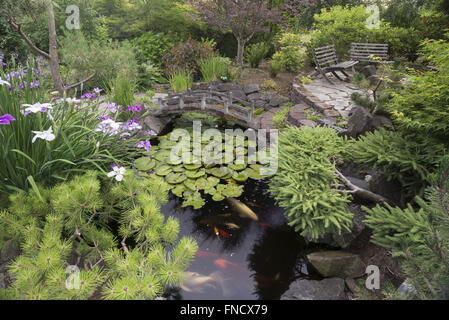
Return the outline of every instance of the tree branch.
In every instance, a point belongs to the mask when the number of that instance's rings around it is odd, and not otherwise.
[[[8,22],[15,30],[26,42],[30,47],[32,49],[40,55],[48,59],[50,59],[50,55],[48,53],[41,50],[35,46],[29,38],[25,35],[21,29],[21,25],[14,22],[14,21],[11,17],[10,19],[9,17]]]
[[[349,193],[355,194],[361,198],[377,203],[388,202],[386,201],[388,200],[383,197],[368,190],[359,187],[355,185],[344,176],[340,171],[336,169],[336,173],[339,177],[350,190]]]
[[[92,79],[96,74],[96,72],[94,72],[94,73],[85,79],[81,81],[71,85],[67,86],[66,89],[68,91]]]

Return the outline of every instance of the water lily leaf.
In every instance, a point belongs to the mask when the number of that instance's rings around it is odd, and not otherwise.
[[[157,152],[154,157],[156,158],[155,159],[159,161],[164,162],[164,163],[168,161],[170,157],[170,154],[171,152],[167,150],[164,150]]]
[[[218,201],[223,201],[225,198],[226,197],[222,194],[218,192],[216,192],[212,195],[213,197],[211,198],[215,201],[220,202]]]
[[[244,171],[240,171],[242,172],[234,172],[233,176],[231,177],[237,181],[242,182],[246,181],[248,178],[248,176],[246,172]]]
[[[168,140],[164,140],[158,145],[160,149],[171,150],[176,144],[177,146],[177,142],[172,141]]]
[[[200,164],[184,164],[184,167],[188,170],[195,170],[200,168],[203,166]]]
[[[245,164],[230,164],[229,166],[228,164],[228,168],[229,168],[235,171],[241,171],[247,168],[247,165]]]
[[[171,172],[165,178],[166,182],[167,182],[170,184],[179,184],[183,182],[187,179],[187,176],[185,174],[181,173],[177,173]]]
[[[193,207],[194,209],[198,209],[202,208],[205,204],[205,202],[200,193],[199,192],[195,192],[186,196],[187,195],[184,195],[184,199],[185,199],[182,205],[182,207],[194,206]]]
[[[261,175],[260,172],[260,170],[255,170],[251,168],[248,168],[243,171],[244,172],[245,172],[249,178],[253,179],[258,180],[266,178],[266,177]]]
[[[183,173],[185,170],[184,165],[178,165],[176,166],[175,166],[171,169],[173,169],[173,172],[179,173]]]
[[[231,184],[227,184],[229,185],[226,185],[222,192],[222,194],[226,197],[236,198],[241,196],[243,193],[243,185]]]
[[[155,168],[156,164],[156,162],[155,160],[148,157],[143,157],[136,160],[135,159],[134,166],[135,166],[137,170],[146,172],[150,171]]]
[[[172,167],[168,165],[162,165],[158,167],[157,167],[155,171],[156,175],[161,176],[166,176],[170,173],[172,172]]]
[[[194,170],[186,170],[185,173],[188,178],[196,179],[197,178],[204,176],[206,174],[206,170],[203,168],[204,169]]]
[[[169,158],[166,162],[168,163],[166,164],[175,165],[179,165],[183,163],[183,159],[179,157],[169,157]]]
[[[213,168],[206,170],[208,173],[218,178],[222,178],[228,175],[229,175],[230,170],[226,167],[215,167],[217,168]]]
[[[221,180],[213,176],[208,176],[206,179],[207,185],[211,187],[214,187],[219,184],[220,181]]]
[[[189,190],[193,191],[197,191],[196,182],[196,180],[190,179],[186,179],[183,183]]]
[[[206,189],[206,188],[208,185],[208,181],[203,177],[201,177],[196,180],[195,184],[197,188],[197,190],[202,190]]]
[[[171,190],[173,194],[177,196],[178,197],[182,197],[184,192],[187,190],[186,186],[182,184],[177,185],[176,187]]]

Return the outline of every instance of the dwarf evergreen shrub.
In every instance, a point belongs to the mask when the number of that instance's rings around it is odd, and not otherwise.
[[[293,127],[289,127],[281,133],[279,140],[279,168],[277,173],[269,182],[271,192],[280,206],[286,209],[286,215],[290,225],[303,235],[309,235],[316,240],[328,232],[339,232],[350,229],[353,215],[348,210],[347,205],[350,201],[350,197],[347,193],[339,191],[338,187],[340,183],[336,175],[336,163],[342,159],[346,147],[345,140],[337,135],[334,130],[326,128],[312,128],[306,127],[301,129]]]
[[[167,287],[179,285],[182,280],[183,273],[193,258],[197,248],[197,243],[187,236],[178,241],[179,222],[172,218],[164,219],[159,208],[168,201],[167,184],[156,176],[140,176],[128,171],[120,183],[100,180],[96,172],[88,172],[51,189],[38,188],[39,192],[21,193],[11,196],[11,206],[0,213],[1,244],[4,240],[12,238],[21,244],[22,253],[9,264],[8,271],[12,276],[11,285],[5,290],[0,290],[0,297],[11,299],[39,300],[44,299],[87,299],[92,297],[107,299],[153,299],[163,294]],[[67,274],[67,266],[79,268],[79,272]],[[110,222],[118,220],[118,226]],[[166,250],[169,245],[173,250]]]

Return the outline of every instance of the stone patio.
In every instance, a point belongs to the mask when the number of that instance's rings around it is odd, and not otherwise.
[[[313,79],[313,82],[309,84],[303,84],[301,80],[302,76],[306,76],[308,74],[300,74],[295,79],[293,84],[292,99],[297,103],[305,103],[324,115],[324,117],[337,119],[336,118],[341,117],[347,120],[355,104],[352,102],[351,97],[352,93],[356,92],[363,93],[352,83],[339,80],[332,75],[328,75],[336,85],[331,84],[321,75],[320,75]],[[351,78],[352,78],[352,72],[348,72]]]

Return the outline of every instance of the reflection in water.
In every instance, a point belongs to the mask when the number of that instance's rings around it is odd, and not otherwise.
[[[307,249],[304,243],[293,229],[287,226],[283,213],[283,209],[277,207],[267,191],[266,183],[259,181],[248,181],[245,185],[245,192],[239,199],[257,214],[259,221],[242,218],[233,209],[227,201],[217,202],[207,199],[206,204],[202,209],[180,208],[181,200],[172,195],[168,204],[161,209],[166,216],[174,216],[180,220],[180,236],[188,235],[192,237],[198,242],[199,250],[188,271],[188,277],[182,288],[175,288],[170,290],[168,299],[209,300],[218,300],[231,299],[235,300],[278,299],[288,289],[289,285],[295,278],[307,276],[307,268],[302,262]],[[296,270],[298,265],[302,265],[301,270]]]

